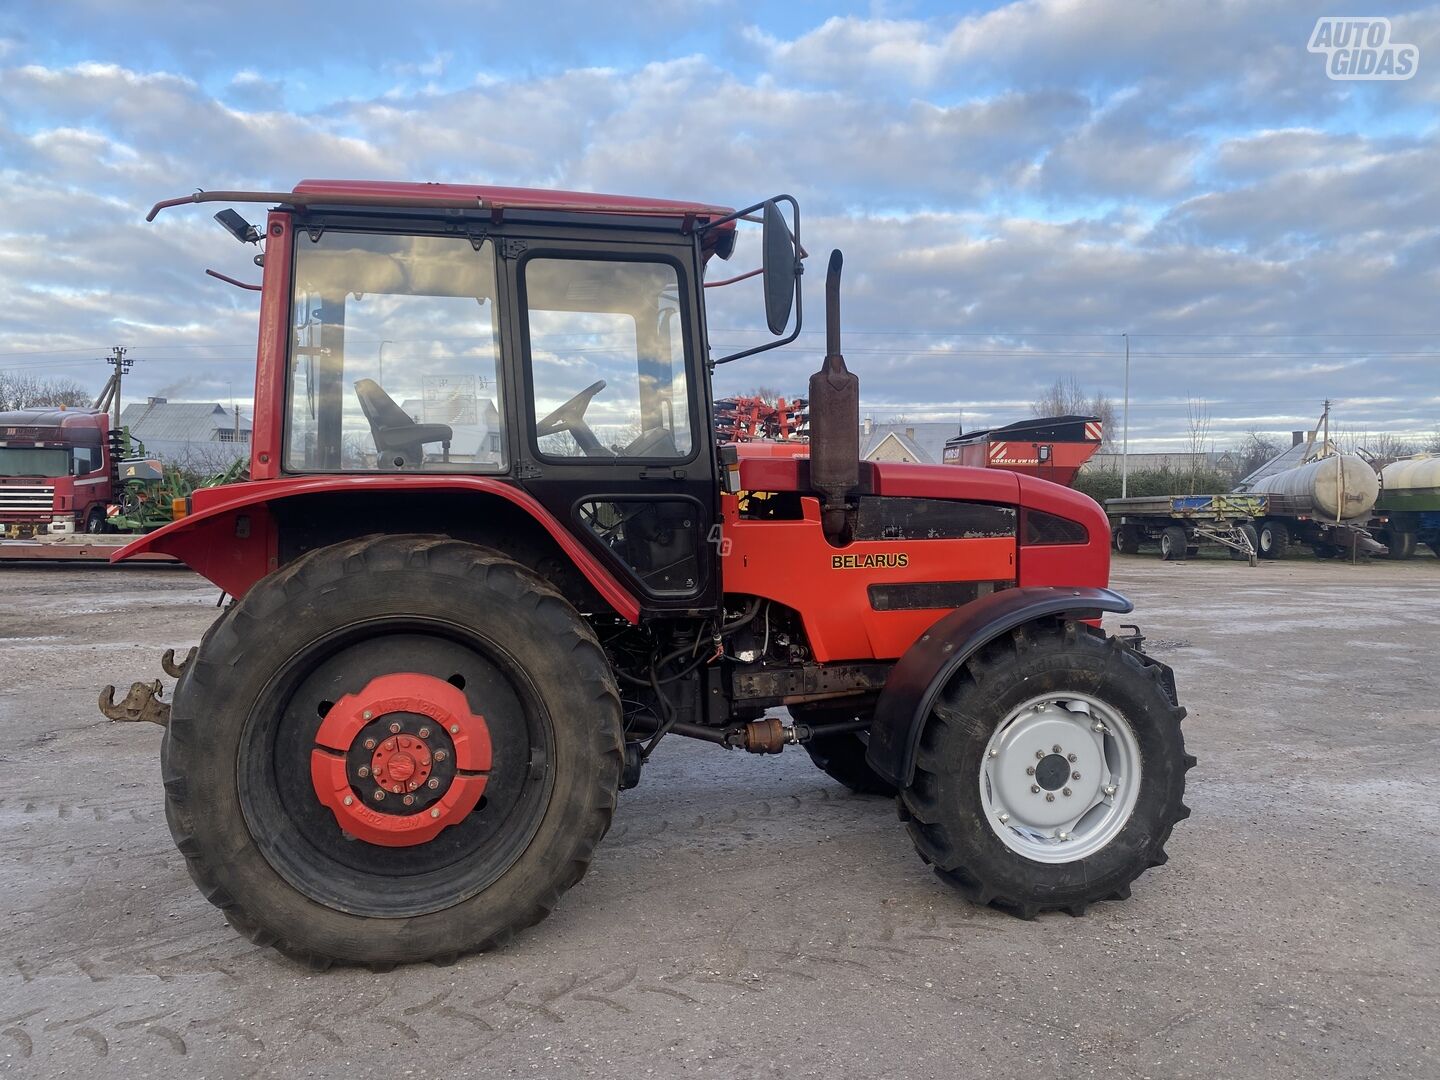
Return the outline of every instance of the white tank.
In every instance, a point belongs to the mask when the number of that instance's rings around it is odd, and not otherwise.
[[[1413,491],[1427,489],[1440,489],[1440,455],[1420,454],[1407,459],[1396,461],[1384,467],[1381,474],[1383,488],[1388,491]]]
[[[1300,466],[1261,478],[1250,486],[1249,491],[1308,498],[1312,500],[1316,515],[1331,520],[1348,520],[1368,515],[1375,505],[1379,492],[1379,478],[1373,468],[1360,457],[1352,455],[1332,455]]]

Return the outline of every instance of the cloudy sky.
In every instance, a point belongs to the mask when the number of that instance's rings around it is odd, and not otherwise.
[[[1205,399],[1220,446],[1253,427],[1280,432],[1312,422],[1323,398],[1334,398],[1336,422],[1356,431],[1426,433],[1440,425],[1440,141],[1440,7],[1385,6],[1397,40],[1419,46],[1419,74],[1405,82],[1332,82],[1307,42],[1324,5],[1273,0],[1029,0],[1005,5],[634,0],[629,3],[414,0],[402,7],[349,0],[154,3],[147,0],[10,0],[0,10],[0,365],[99,384],[107,370],[93,358],[122,343],[137,361],[126,394],[248,403],[253,379],[255,297],[202,276],[206,266],[253,280],[248,254],[197,209],[142,222],[151,202],[198,188],[287,188],[307,175],[517,184],[745,203],[784,190],[801,198],[807,248],[846,251],[846,352],[870,414],[986,424],[1015,420],[1057,375],[1121,399],[1124,332],[1131,342],[1131,446],[1184,442],[1188,400]],[[806,280],[811,329],[787,353],[721,369],[722,392],[763,384],[798,392],[823,351],[820,257]],[[739,295],[712,314],[716,349],[755,341],[759,321]]]

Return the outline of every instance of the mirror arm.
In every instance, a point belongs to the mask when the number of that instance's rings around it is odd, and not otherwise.
[[[262,286],[243,282],[208,268],[204,272],[210,276],[239,288],[257,292],[262,291]]]
[[[799,286],[799,276],[803,271],[803,264],[797,261],[797,272],[795,306],[795,324],[793,329],[786,337],[738,352],[710,361],[711,370],[723,364],[790,344],[798,338],[803,325],[803,312],[802,291]]]

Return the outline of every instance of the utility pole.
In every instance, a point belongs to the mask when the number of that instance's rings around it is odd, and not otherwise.
[[[1122,336],[1125,350],[1124,367],[1123,439],[1122,444],[1122,485],[1121,498],[1127,497],[1128,491],[1128,436],[1130,347],[1128,332],[1124,332]]]
[[[112,355],[103,359],[114,368],[113,379],[113,429],[118,431],[120,427],[121,403],[121,390],[122,376],[129,373],[134,361],[126,357],[127,349],[119,345],[112,347]]]

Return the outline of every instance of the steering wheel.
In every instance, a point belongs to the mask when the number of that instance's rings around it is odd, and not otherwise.
[[[607,452],[584,420],[584,414],[592,399],[607,387],[606,380],[599,380],[578,393],[542,419],[536,423],[536,436],[543,437],[565,431],[571,432],[577,444],[586,456],[607,456]]]

